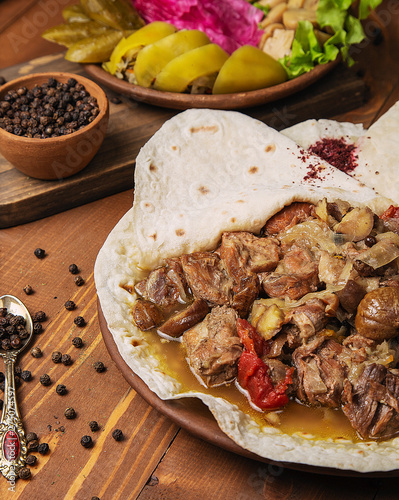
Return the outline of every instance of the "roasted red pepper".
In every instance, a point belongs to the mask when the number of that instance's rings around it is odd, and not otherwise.
[[[394,218],[399,218],[399,207],[396,207],[392,205],[379,217],[384,220]]]
[[[263,342],[252,326],[246,320],[238,319],[237,324],[238,333],[244,346],[244,351],[240,358],[238,366],[238,382],[243,389],[247,390],[251,401],[259,408],[263,410],[269,410],[276,409],[287,404],[289,399],[286,393],[288,387],[292,382],[292,375],[295,368],[287,368],[285,378],[279,382],[274,386],[269,373],[269,368],[258,355],[258,351],[263,351],[259,339]]]

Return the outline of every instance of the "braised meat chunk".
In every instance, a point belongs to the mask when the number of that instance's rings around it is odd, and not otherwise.
[[[364,438],[391,438],[399,433],[399,376],[395,374],[382,365],[376,363],[366,366],[356,383],[353,386],[348,379],[345,383],[345,387],[343,395],[343,411],[356,431]]]
[[[261,238],[247,232],[227,232],[222,234],[222,242],[218,252],[229,275],[236,275],[243,272],[251,272],[256,273],[274,270],[279,261],[279,254],[278,250],[279,246],[278,240],[271,238]]]
[[[341,395],[344,388],[344,384],[348,371],[348,367],[345,360],[351,356],[350,350],[344,347],[333,338],[321,338],[316,339],[308,344],[300,347],[295,350],[292,357],[295,366],[297,370],[298,384],[297,394],[299,399],[312,405],[319,404],[333,408],[339,407],[341,403]]]
[[[196,252],[191,254],[186,254],[181,257],[182,267],[190,287],[195,297],[206,300],[210,306],[216,306],[229,305],[232,293],[232,283],[230,278],[226,274],[219,256],[215,253],[209,252]]]
[[[151,272],[146,279],[137,283],[135,287],[136,292],[143,298],[156,304],[165,311],[169,311],[179,304],[190,301],[190,293],[186,279],[179,259],[169,259],[165,266],[155,269]]]
[[[145,331],[161,325],[164,320],[164,316],[161,310],[153,303],[147,300],[142,299],[138,299],[133,306],[132,310],[132,314],[133,320],[136,325],[140,330]]]
[[[174,314],[169,318],[158,328],[158,332],[165,334],[171,337],[179,337],[187,330],[203,320],[209,311],[209,307],[205,301],[201,299],[196,299],[190,306]]]
[[[194,373],[206,386],[211,387],[221,385],[231,381],[237,376],[237,364],[243,349],[236,327],[237,313],[231,308],[223,306],[221,307],[216,307],[207,315],[203,321],[184,333],[182,337],[183,344],[186,350],[188,361],[191,368]]]
[[[312,217],[314,213],[314,205],[304,202],[295,202],[286,207],[269,219],[269,220],[264,227],[264,233],[271,235],[275,235],[283,231]]]
[[[261,284],[265,292],[271,297],[294,300],[297,300],[308,293],[316,291],[319,284],[318,271],[318,263],[310,250],[294,245],[286,251],[283,258],[278,265],[275,271],[270,273],[261,273],[258,275]]]

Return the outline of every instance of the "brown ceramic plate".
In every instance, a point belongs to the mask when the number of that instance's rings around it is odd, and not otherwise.
[[[272,464],[277,467],[287,468],[296,470],[321,474],[354,477],[399,477],[399,470],[371,473],[359,473],[354,471],[320,467],[288,462],[277,462],[261,457],[242,448],[222,432],[208,408],[199,400],[195,398],[183,398],[179,400],[162,400],[154,393],[147,386],[129,367],[123,359],[108,328],[99,300],[97,304],[100,328],[105,344],[111,357],[121,371],[124,377],[137,393],[141,395],[150,405],[169,418],[175,423],[195,436],[204,440],[227,451],[252,459]]]
[[[138,86],[117,78],[102,69],[100,65],[92,64],[84,65],[85,71],[98,82],[115,91],[138,101],[162,107],[183,110],[191,108],[201,108],[230,110],[250,107],[273,102],[302,90],[329,73],[340,61],[340,56],[334,61],[323,65],[319,65],[309,72],[294,79],[272,87],[253,91],[232,94],[212,95],[200,94],[196,95],[158,91]]]

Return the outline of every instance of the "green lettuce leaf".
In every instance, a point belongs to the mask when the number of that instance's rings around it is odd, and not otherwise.
[[[320,0],[317,11],[317,22],[321,28],[330,27],[334,33],[321,47],[318,42],[312,24],[308,21],[301,21],[298,26],[293,43],[291,54],[279,60],[285,68],[290,79],[294,78],[313,69],[315,65],[328,63],[335,60],[340,52],[344,61],[350,66],[355,62],[350,55],[350,46],[360,42],[366,37],[360,20],[366,18],[370,12],[380,4],[382,0],[360,0],[359,9],[359,17],[355,17],[349,10],[352,4],[352,0]]]

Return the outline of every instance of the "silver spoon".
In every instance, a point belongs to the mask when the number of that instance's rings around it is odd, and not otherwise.
[[[4,402],[0,426],[0,471],[8,480],[13,481],[17,479],[19,470],[25,465],[25,461],[27,454],[27,446],[24,429],[17,405],[14,372],[14,365],[19,353],[25,349],[31,340],[33,332],[33,326],[32,319],[26,307],[17,297],[10,295],[4,295],[0,297],[0,307],[7,307],[7,312],[25,317],[26,323],[25,327],[29,334],[28,338],[24,340],[20,348],[7,350],[0,349],[0,356],[4,358],[5,370]]]

